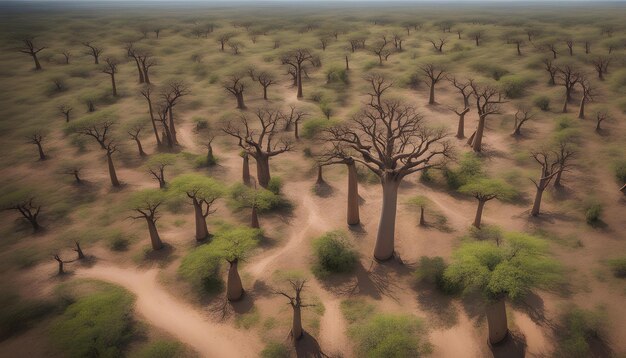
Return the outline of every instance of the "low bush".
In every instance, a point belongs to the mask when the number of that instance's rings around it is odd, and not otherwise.
[[[518,75],[507,75],[502,77],[500,83],[501,81],[502,88],[507,98],[519,98],[523,96],[526,89],[532,82],[526,77]]]
[[[482,166],[482,161],[474,153],[465,153],[458,163],[458,167],[454,168],[444,168],[443,173],[447,184],[450,188],[455,190],[466,184],[473,179],[482,177],[484,173]]]
[[[553,356],[559,358],[581,358],[599,356],[593,352],[592,347],[597,346],[601,343],[605,334],[603,328],[606,324],[607,318],[606,312],[599,308],[592,310],[587,310],[579,308],[575,306],[567,306],[561,313],[559,319],[559,326],[557,337],[557,346]]]
[[[326,71],[326,76],[328,85],[329,84],[349,84],[348,73],[345,69],[346,68],[338,67],[332,67]]]
[[[348,331],[350,337],[356,341],[356,346],[357,356],[372,358],[393,358],[416,357],[427,355],[431,350],[431,346],[426,340],[426,333],[422,322],[417,318],[407,315],[376,314],[362,324],[351,326]]]
[[[275,176],[270,178],[267,189],[276,195],[280,195],[281,190],[282,186],[282,181],[280,177]]]
[[[133,358],[174,358],[191,357],[192,355],[187,353],[184,345],[179,342],[171,341],[160,340],[148,344],[142,347],[140,350],[135,353],[130,355]]]
[[[261,352],[261,358],[290,358],[290,352],[288,347],[281,343],[275,342],[269,342],[266,346]]]
[[[483,61],[479,62],[476,62],[470,65],[473,70],[483,74],[492,78],[497,81],[501,79],[500,78],[509,73],[508,70],[498,65],[494,64],[487,63]]]
[[[626,183],[626,160],[620,160],[622,161],[615,162],[613,166],[615,175],[615,177],[618,181],[619,184],[623,184]]]
[[[436,285],[441,291],[447,291],[447,284],[444,278],[444,272],[447,266],[441,256],[433,257],[421,256],[414,275],[417,281]]]
[[[331,120],[324,118],[316,118],[309,120],[305,121],[302,125],[301,136],[307,139],[312,139],[319,135],[324,129],[329,128],[337,124],[337,121]]]
[[[374,313],[375,307],[362,298],[350,298],[341,302],[340,307],[342,313],[349,324],[351,324],[363,321],[369,317]]]
[[[48,302],[26,299],[22,298],[3,287],[0,293],[0,341],[23,331],[58,308],[58,305]]]
[[[612,259],[608,261],[608,264],[611,269],[611,270],[616,277],[622,278],[626,278],[626,256],[618,258]]]
[[[338,231],[334,231],[327,233],[313,241],[313,247],[316,261],[313,267],[313,273],[318,277],[324,278],[333,273],[342,273],[351,272],[355,267],[358,261],[358,254],[349,244],[344,234]]]
[[[586,222],[591,225],[595,224],[596,223],[600,220],[600,218],[602,211],[602,204],[598,202],[593,202],[589,204],[588,204],[585,212]]]
[[[206,244],[194,249],[183,258],[181,264],[178,269],[178,274],[185,280],[191,284],[198,293],[203,294],[213,294],[221,292],[224,284],[220,274],[220,265],[222,261],[221,257],[217,255],[210,245]]]
[[[544,95],[539,95],[541,96],[536,96],[533,100],[533,104],[538,108],[543,111],[548,111],[550,108],[550,99],[549,97]]]

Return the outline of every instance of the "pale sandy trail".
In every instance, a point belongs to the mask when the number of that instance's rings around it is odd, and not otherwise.
[[[110,282],[121,286],[133,293],[136,297],[135,310],[151,324],[169,333],[194,349],[203,357],[256,357],[262,348],[262,344],[255,335],[245,334],[225,324],[209,321],[204,313],[182,302],[166,292],[157,281],[157,269],[142,271],[132,268],[124,268],[107,265],[98,265],[91,268],[78,270],[75,276],[80,277],[97,279]]]

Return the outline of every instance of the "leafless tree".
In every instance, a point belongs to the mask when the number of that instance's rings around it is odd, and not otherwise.
[[[111,182],[114,187],[119,187],[120,183],[117,177],[116,171],[114,165],[113,159],[112,158],[113,154],[117,152],[117,146],[111,139],[106,145],[105,150],[106,148],[106,153],[109,173]]]
[[[240,52],[240,50],[243,46],[240,42],[234,41],[228,41],[228,45],[234,55],[238,55]]]
[[[582,88],[580,104],[578,116],[579,119],[585,119],[585,107],[586,103],[594,100],[595,94],[595,89],[588,80],[585,76],[581,76],[579,83]]]
[[[249,68],[248,72],[252,80],[258,82],[262,86],[263,90],[263,98],[267,101],[267,89],[269,86],[277,84],[277,81],[275,77],[272,73],[265,71],[258,72],[253,68]]]
[[[116,86],[115,75],[117,72],[118,61],[116,59],[107,57],[105,60],[105,65],[102,70],[103,73],[107,74],[111,77],[112,87],[112,94],[113,96],[117,96],[117,91]]]
[[[138,74],[139,80],[138,78],[139,83],[143,83],[145,82],[143,69],[142,70],[141,62],[139,58],[138,52],[134,47],[133,43],[131,42],[126,45],[127,55],[128,57],[132,57],[136,63]]]
[[[141,132],[144,128],[144,126],[142,123],[138,123],[134,125],[127,131],[127,132],[131,138],[132,139],[136,142],[138,149],[139,154],[142,158],[146,156],[146,154],[143,150],[142,145],[140,139]]]
[[[484,32],[483,30],[475,30],[468,34],[475,42],[476,47],[480,46],[480,45]]]
[[[374,253],[374,257],[379,260],[387,260],[393,256],[394,250],[395,223],[398,188],[403,178],[416,172],[441,165],[441,160],[449,156],[451,149],[449,143],[445,140],[447,133],[442,129],[431,129],[424,123],[423,118],[414,107],[397,100],[383,98],[383,93],[392,86],[382,75],[375,74],[365,77],[371,86],[370,100],[361,111],[345,124],[328,129],[329,141],[336,144],[340,149],[346,152],[354,151],[356,156],[354,160],[364,165],[380,178],[383,194],[381,216]]]
[[[37,54],[46,48],[45,46],[39,47],[34,44],[35,36],[28,36],[22,39],[24,46],[18,49],[21,52],[29,55],[32,57],[35,64],[35,70],[41,70],[42,68],[38,59]]]
[[[562,185],[561,181],[563,173],[569,171],[572,166],[571,161],[575,158],[576,154],[572,147],[572,145],[565,140],[560,140],[558,144],[557,152],[559,161],[559,167],[556,174],[554,182],[554,186],[558,188],[563,186]]]
[[[59,111],[64,117],[66,121],[66,123],[69,123],[70,119],[70,114],[73,109],[72,107],[66,104],[62,104],[57,107],[57,108]]]
[[[162,128],[162,132],[161,137],[166,142],[168,147],[172,148],[174,145],[168,121],[168,114],[169,106],[164,102],[156,105],[156,110],[157,118],[154,118],[160,122]]]
[[[149,113],[153,129],[157,144],[159,147],[162,143],[160,137],[159,139],[158,131],[156,125],[156,121],[153,108],[151,94],[152,96],[152,86],[148,84],[149,85],[145,85],[140,91],[140,94],[145,98],[148,104]]]
[[[463,98],[464,108],[469,108],[470,104],[469,100],[472,94],[472,89],[470,81],[462,81],[456,78],[456,76],[447,76],[447,80],[457,89]]]
[[[94,62],[95,64],[99,64],[99,57],[102,52],[103,52],[103,48],[99,47],[91,42],[83,42],[82,45],[86,47],[87,47],[87,49],[86,54],[91,56],[94,58]]]
[[[560,84],[564,86],[565,90],[565,99],[563,108],[562,112],[565,113],[567,112],[567,106],[571,99],[571,94],[574,87],[581,79],[582,75],[574,66],[569,64],[565,64],[557,68],[557,76],[561,82]]]
[[[470,107],[466,107],[462,110],[458,110],[458,109],[453,107],[449,107],[449,111],[450,110],[455,113],[459,117],[456,137],[460,139],[464,138],[464,125],[465,115],[470,111]]]
[[[162,27],[156,26],[158,27],[154,27],[152,31],[154,32],[157,39],[161,38],[160,37],[160,32],[163,30]]]
[[[293,125],[295,139],[298,140],[299,138],[299,124],[302,119],[309,115],[307,112],[297,109],[295,105],[290,105],[289,113],[279,112],[284,122],[284,128],[286,131],[291,129]]]
[[[521,129],[525,122],[532,119],[536,115],[533,113],[531,113],[531,109],[525,106],[518,106],[518,107],[514,116],[514,129],[513,136],[521,136]]]
[[[43,161],[47,159],[45,154],[43,150],[42,143],[45,137],[44,133],[40,131],[37,131],[27,136],[29,143],[34,144],[37,146],[39,155],[39,160]]]
[[[169,132],[171,141],[175,144],[178,144],[177,140],[175,123],[174,118],[174,108],[180,101],[183,97],[191,93],[188,86],[182,81],[173,81],[168,83],[162,91],[161,90],[160,96],[165,103],[167,104],[167,108],[169,120]]]
[[[437,40],[429,39],[427,40],[431,43],[435,50],[441,53],[443,52],[443,47],[446,43],[447,42],[447,38],[446,37],[442,37]]]
[[[544,43],[543,47],[552,53],[553,59],[557,59],[557,57],[558,53],[559,53],[555,43],[553,42],[549,42],[545,44]]]
[[[403,51],[402,44],[404,40],[404,37],[399,33],[394,33],[393,36],[394,48],[399,52]]]
[[[574,41],[570,38],[569,38],[565,40],[565,42],[568,48],[568,51],[570,56],[573,56],[573,49]]]
[[[65,261],[61,259],[59,254],[54,254],[53,257],[57,262],[58,264],[58,275],[64,275],[65,273],[64,268],[64,264],[74,262],[74,260]]]
[[[220,50],[223,52],[225,48],[225,46],[234,35],[235,34],[228,32],[224,32],[226,33],[222,33],[217,36],[216,39],[220,44]]]
[[[379,41],[374,42],[374,44],[370,46],[370,51],[378,56],[379,60],[379,65],[383,65],[383,59],[386,61],[391,54],[392,50],[387,48],[388,42],[385,36],[382,36],[382,39],[378,40]]]
[[[603,110],[599,110],[601,111],[597,111],[595,115],[596,117],[596,131],[599,132],[601,131],[601,123],[606,120],[611,118],[608,112],[609,111]]]
[[[147,223],[151,240],[151,245],[153,250],[159,250],[164,247],[157,229],[156,223],[159,218],[158,215],[158,208],[163,202],[159,200],[147,200],[143,203],[137,203],[139,204],[132,209],[140,214],[136,216],[131,216],[132,219],[145,219]]]
[[[548,72],[550,77],[549,84],[551,85],[555,85],[556,83],[555,79],[558,71],[558,69],[555,64],[553,60],[549,58],[545,58],[544,60],[543,58],[544,69]]]
[[[227,134],[238,139],[238,144],[245,152],[256,160],[257,172],[257,180],[262,187],[267,188],[271,177],[270,174],[269,159],[274,156],[281,154],[292,149],[292,143],[284,139],[275,140],[280,128],[279,124],[283,117],[278,110],[269,108],[259,108],[253,111],[255,120],[250,119],[246,114],[241,114],[239,126],[232,122],[228,122],[223,131]],[[259,129],[251,128],[254,120],[260,125]]]
[[[486,120],[489,115],[496,114],[500,114],[500,104],[506,102],[502,99],[502,95],[499,89],[490,85],[480,85],[470,79],[470,84],[475,101],[479,119],[478,125],[472,139],[471,144],[473,151],[478,152],[482,151],[482,141]]]
[[[319,58],[315,55],[307,48],[299,48],[286,53],[281,56],[281,62],[282,64],[291,66],[295,72],[297,83],[297,98],[303,98],[302,85],[302,74],[304,70],[305,63],[309,63],[318,68],[321,64]]]
[[[235,73],[230,75],[226,81],[224,81],[222,85],[225,90],[230,93],[236,98],[237,104],[237,108],[242,110],[246,108],[244,101],[244,92],[246,85],[243,74]]]
[[[105,118],[102,120],[88,123],[83,126],[78,127],[73,130],[77,133],[93,137],[97,141],[101,148],[106,150],[107,148],[106,142],[108,140],[111,128],[115,123],[115,121],[111,119]]]
[[[73,176],[76,183],[76,184],[80,184],[82,183],[82,179],[80,177],[81,172],[82,168],[81,165],[77,164],[70,164],[65,166],[61,173],[62,174],[68,175],[72,175]]]
[[[435,86],[440,80],[445,78],[446,71],[446,67],[442,65],[433,63],[428,63],[418,66],[422,72],[427,79],[426,83],[430,90],[429,95],[429,104],[435,104]]]
[[[64,56],[65,60],[65,65],[70,64],[70,59],[72,56],[70,50],[64,49],[66,50],[62,50],[61,54]]]
[[[23,219],[29,222],[32,227],[34,232],[39,232],[42,228],[38,221],[42,206],[36,200],[35,196],[29,196],[22,200],[12,202],[2,208],[4,210],[13,210],[19,212]]]
[[[597,73],[600,80],[604,80],[604,74],[608,73],[608,67],[611,62],[611,58],[607,56],[597,56],[592,59],[592,63]]]
[[[288,282],[294,292],[292,293],[282,290],[273,290],[273,294],[281,295],[285,297],[289,300],[289,304],[293,310],[292,328],[290,334],[293,339],[297,340],[301,338],[303,334],[301,315],[301,309],[312,305],[308,304],[304,304],[301,295],[306,283],[306,279],[289,279]]]
[[[326,35],[322,35],[318,37],[320,44],[322,50],[325,51],[328,44],[330,40],[330,38]]]
[[[557,152],[544,151],[534,152],[533,151],[532,156],[541,166],[541,174],[538,181],[530,179],[535,185],[537,189],[531,214],[533,216],[538,216],[540,213],[540,208],[542,196],[545,189],[547,188],[551,181],[558,173],[560,168],[561,158]]]

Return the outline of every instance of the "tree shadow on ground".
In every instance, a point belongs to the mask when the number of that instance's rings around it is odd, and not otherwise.
[[[329,356],[322,351],[320,346],[318,342],[315,338],[305,331],[304,330],[302,337],[294,343],[295,348],[296,352],[296,357],[301,358],[328,358]]]
[[[550,321],[547,317],[545,313],[545,307],[543,299],[538,295],[530,291],[523,299],[511,302],[511,304],[514,308],[527,314],[532,321],[540,326],[546,326],[554,329],[555,325],[554,322]]]
[[[441,292],[440,291],[435,284],[426,282],[418,282],[415,286],[417,300],[418,304],[423,310],[427,312],[427,319],[430,327],[437,328],[450,328],[458,323],[458,309],[453,303],[452,297]]]
[[[313,191],[315,195],[320,197],[325,198],[329,197],[333,195],[334,189],[332,186],[325,182],[321,182],[323,183],[318,183],[314,184]]]
[[[144,268],[147,267],[157,266],[162,268],[169,265],[171,262],[177,258],[177,255],[174,255],[174,248],[171,244],[163,243],[163,247],[161,249],[157,250],[148,249],[143,253],[142,260],[139,266]]]
[[[513,331],[509,331],[509,333],[505,339],[501,342],[497,344],[493,345],[489,345],[490,350],[494,358],[524,358],[526,353],[526,348],[527,346],[525,337],[522,333]]]

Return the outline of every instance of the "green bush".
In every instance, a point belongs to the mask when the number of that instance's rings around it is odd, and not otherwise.
[[[131,358],[175,358],[191,356],[185,352],[185,347],[181,343],[174,341],[168,341],[161,340],[150,343],[144,346],[137,352],[135,354],[131,354]]]
[[[614,170],[615,176],[619,183],[619,184],[623,184],[626,183],[626,160],[623,160],[618,162],[614,163]]]
[[[347,241],[344,234],[338,231],[335,231],[327,233],[313,241],[313,247],[316,261],[313,267],[313,273],[318,277],[326,277],[332,273],[342,273],[351,272],[355,267],[358,261],[358,254],[350,245]]]
[[[122,236],[112,236],[108,241],[108,246],[110,250],[115,251],[126,251],[129,245],[129,240]]]
[[[431,350],[430,344],[426,340],[426,332],[420,319],[406,315],[377,314],[362,324],[351,326],[348,331],[349,335],[356,341],[356,346],[357,356],[372,358],[394,358],[419,357],[428,354]]]
[[[342,313],[349,324],[360,322],[366,319],[372,315],[375,309],[374,305],[368,303],[365,299],[361,298],[350,298],[341,302],[340,307]]]
[[[500,78],[509,73],[507,69],[495,64],[486,63],[482,61],[481,62],[477,62],[470,65],[473,70],[483,74],[492,78],[497,81],[501,79]]]
[[[269,342],[266,346],[261,352],[261,358],[289,358],[290,354],[289,350],[284,344],[276,342]]]
[[[9,292],[6,287],[2,287],[0,294],[0,341],[23,331],[28,328],[34,323],[38,321],[54,311],[58,307],[51,303],[27,299],[22,298],[15,294]]]
[[[331,84],[335,83],[342,84],[349,84],[348,73],[345,69],[346,68],[336,67],[332,67],[326,71],[327,84]]]
[[[564,309],[559,318],[560,327],[557,336],[557,346],[554,353],[554,357],[561,358],[583,358],[595,356],[592,352],[592,344],[602,341],[604,334],[603,328],[606,324],[607,318],[606,312],[599,308],[592,310],[587,310],[579,308],[575,306],[569,306]]]
[[[307,139],[312,139],[319,135],[324,129],[329,128],[337,124],[337,122],[333,120],[329,120],[325,118],[318,118],[305,121],[302,126],[301,136]]]
[[[523,96],[526,88],[531,84],[531,81],[526,77],[518,75],[505,75],[501,80],[502,88],[507,98],[519,98]]]
[[[62,351],[64,356],[73,357],[119,357],[123,355],[123,348],[132,338],[134,333],[133,329],[132,312],[134,297],[126,291],[117,287],[111,286],[106,289],[80,298],[75,302],[69,305],[63,314],[52,324],[49,334],[53,342]]]
[[[194,249],[183,258],[181,264],[178,269],[178,273],[182,278],[188,282],[201,294],[213,294],[221,292],[223,288],[223,282],[220,275],[220,264],[222,260],[220,256],[216,254],[210,245],[205,244]]]
[[[267,189],[276,195],[279,195],[281,191],[282,185],[282,181],[280,177],[271,177],[269,181]]]
[[[587,207],[585,212],[586,222],[591,225],[596,223],[600,220],[600,216],[602,212],[602,207],[601,203],[595,202],[591,203]]]
[[[608,261],[609,266],[616,277],[622,278],[626,278],[626,255],[625,257],[615,258],[617,259],[612,259]]]
[[[533,104],[538,108],[543,111],[548,111],[550,107],[550,99],[549,97],[544,95],[539,95],[541,96],[536,96],[533,101]]]
[[[479,157],[472,153],[467,152],[463,156],[459,161],[458,167],[453,169],[449,168],[444,168],[443,173],[447,184],[450,188],[455,190],[466,184],[473,179],[479,178],[483,176],[484,172],[482,167],[482,163]]]
[[[442,257],[432,257],[422,256],[420,259],[414,274],[415,278],[418,282],[423,282],[435,285],[440,291],[447,293],[452,293],[456,291],[455,287],[445,280],[444,276],[444,272],[447,266]]]

